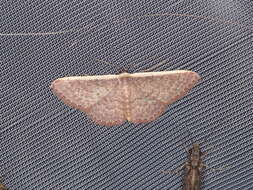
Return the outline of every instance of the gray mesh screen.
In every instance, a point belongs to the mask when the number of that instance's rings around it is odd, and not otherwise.
[[[252,87],[252,61],[253,57],[252,44],[252,2],[243,0],[237,1],[181,1],[177,0],[143,1],[48,1],[4,1],[0,1],[1,18],[0,33],[48,32],[78,29],[80,30],[56,35],[18,36],[0,36],[0,63],[1,91],[0,95],[1,129],[1,165],[0,174],[4,180],[4,184],[11,190],[21,190],[104,189],[108,190],[117,189],[160,189],[182,189],[183,174],[160,174],[163,169],[174,170],[186,161],[185,147],[189,147],[192,142],[200,142],[204,151],[212,149],[203,161],[212,167],[228,167],[220,172],[204,171],[202,177],[202,188],[208,190],[242,189],[249,190],[253,188],[252,126],[253,122],[252,105],[253,92]],[[96,125],[84,114],[65,105],[54,96],[49,88],[51,81],[60,77],[78,75],[96,75],[118,73],[121,67],[133,72],[142,71],[163,62],[165,63],[157,67],[153,71],[184,69],[196,71],[202,76],[202,81],[183,99],[168,107],[167,111],[157,120],[148,124],[136,125],[128,123],[110,128]],[[164,16],[136,18],[114,22],[116,19],[154,13],[168,13],[170,12],[197,15],[203,17],[212,17],[212,19],[176,16]],[[95,57],[113,63],[109,65],[95,61]]]

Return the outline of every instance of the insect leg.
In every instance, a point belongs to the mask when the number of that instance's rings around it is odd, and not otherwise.
[[[208,166],[209,165],[202,164],[202,167],[209,170],[214,171],[212,172],[218,171],[222,171],[228,167],[217,168],[213,168]]]
[[[175,170],[162,170],[163,175],[164,174],[169,174],[167,173],[174,174],[172,173],[176,174],[179,174],[179,171],[183,169],[186,165],[187,164],[184,164]]]

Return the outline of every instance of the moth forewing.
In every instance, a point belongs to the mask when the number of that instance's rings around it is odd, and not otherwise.
[[[54,80],[51,86],[53,93],[65,103],[70,106],[84,112],[93,120],[98,124],[108,126],[123,124],[127,120],[133,123],[146,123],[154,120],[164,113],[167,106],[184,97],[195,85],[200,80],[200,76],[195,72],[186,70],[176,70],[174,71],[151,72],[141,73],[136,73],[132,74],[128,73],[124,73],[117,75],[80,76],[72,77],[66,77]]]

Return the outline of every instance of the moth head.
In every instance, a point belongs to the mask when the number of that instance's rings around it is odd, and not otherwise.
[[[120,69],[119,74],[125,73],[129,73],[129,72],[126,68],[122,67],[124,68]]]

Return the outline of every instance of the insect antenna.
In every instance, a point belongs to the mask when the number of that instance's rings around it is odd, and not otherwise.
[[[188,127],[187,128],[186,130],[187,132],[190,137],[191,143],[194,144],[192,133],[190,131]]]
[[[114,64],[110,62],[105,61],[100,59],[95,58],[96,61],[109,65],[112,65],[116,67],[120,74],[121,73],[128,73],[128,69],[124,68],[126,67],[121,67],[116,64]]]
[[[211,128],[211,133],[206,135],[203,137],[205,139],[200,143],[202,147],[206,146],[203,144],[209,145],[206,147],[206,151],[209,152],[210,150],[210,152],[214,150],[212,149],[216,148],[212,145],[210,146],[208,142],[210,142],[210,140],[208,140],[208,137],[213,137],[213,135],[216,131],[212,129]]]
[[[97,61],[108,65],[111,65],[118,66],[113,64],[114,63],[109,62],[96,58],[94,59]]]
[[[186,129],[187,127],[186,131],[187,131],[189,138],[190,136],[191,146],[189,147],[192,147],[194,143],[192,134],[187,126]],[[188,154],[189,154],[192,148],[188,148],[188,147],[185,143],[185,149]]]
[[[142,72],[148,72],[154,70],[159,67],[163,65],[168,61],[166,60],[164,60],[159,63],[145,70],[141,71]]]

